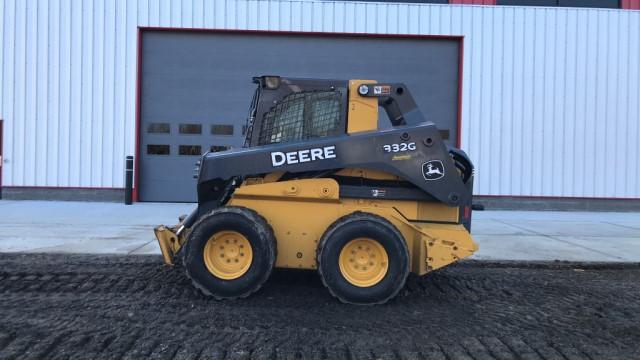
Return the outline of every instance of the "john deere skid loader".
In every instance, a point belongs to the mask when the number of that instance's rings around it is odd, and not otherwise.
[[[403,286],[409,272],[422,275],[471,255],[478,248],[470,236],[473,165],[463,151],[445,145],[436,126],[424,119],[406,86],[398,83],[379,84],[370,80],[320,80],[264,76],[254,78],[257,88],[251,103],[244,148],[205,154],[197,165],[198,207],[175,227],[158,226],[155,230],[165,262],[171,264],[181,257],[187,275],[201,292],[219,299],[243,298],[258,290],[275,268],[316,269],[331,294],[343,302],[359,304],[380,304],[392,299]],[[392,127],[387,130],[378,130],[378,107],[384,108]]]

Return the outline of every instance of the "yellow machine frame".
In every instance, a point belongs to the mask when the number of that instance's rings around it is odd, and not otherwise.
[[[458,223],[458,208],[447,206],[439,203],[366,199],[339,199],[339,184],[334,179],[304,179],[242,186],[236,190],[228,205],[243,206],[252,209],[265,217],[274,230],[278,245],[278,255],[275,267],[288,268],[317,269],[316,252],[317,246],[325,230],[335,221],[341,217],[357,211],[372,213],[383,217],[392,223],[403,235],[410,253],[410,267],[412,272],[422,274],[449,264],[472,254],[477,248],[466,229]],[[426,221],[434,221],[440,223],[430,223]]]

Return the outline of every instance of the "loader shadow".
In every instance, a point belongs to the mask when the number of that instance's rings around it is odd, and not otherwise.
[[[420,276],[410,273],[403,288],[394,299],[390,300],[387,304],[400,304],[408,302],[415,302],[424,304],[455,303],[461,303],[495,297],[507,297],[519,296],[517,291],[511,293],[503,291],[504,287],[500,282],[483,276],[482,268],[473,268],[459,269],[459,264],[455,264],[446,268],[437,270],[425,275]],[[244,304],[256,304],[262,302],[280,301],[292,305],[306,306],[311,303],[336,304],[341,303],[331,295],[329,291],[323,284],[318,272],[314,270],[292,269],[274,269],[269,279],[258,291],[243,299],[234,300]],[[166,275],[164,284],[180,287],[174,291],[193,295],[192,299],[209,299],[204,295],[196,290],[184,273],[182,266],[177,266],[170,269],[164,269]]]
[[[275,269],[271,276],[261,289],[244,300],[261,299],[279,299],[291,304],[308,304],[312,302],[318,302],[339,303],[324,285],[317,271],[311,270],[285,269]],[[472,285],[460,286],[462,279],[458,278],[455,274],[451,274],[446,271],[438,271],[422,276],[410,274],[403,288],[395,298],[391,300],[386,304],[396,304],[417,301],[440,302],[444,301],[449,302],[459,300],[477,300],[480,288]]]

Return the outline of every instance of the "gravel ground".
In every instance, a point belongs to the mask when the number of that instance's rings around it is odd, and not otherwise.
[[[329,295],[315,272],[277,270],[262,290],[247,299],[229,302],[207,299],[191,286],[180,267],[166,268],[157,256],[103,256],[24,254],[0,254],[0,358],[94,358],[318,359],[518,359],[567,359],[640,358],[640,266],[636,264],[552,264],[465,262],[420,278],[412,276],[403,292],[386,306],[360,307],[340,304]]]

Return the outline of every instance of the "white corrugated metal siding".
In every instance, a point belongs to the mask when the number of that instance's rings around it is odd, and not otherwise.
[[[282,1],[128,0],[111,1],[5,0],[0,3],[1,28],[0,115],[5,121],[3,186],[102,187],[123,187],[124,155],[135,154],[135,106],[137,26],[408,34],[464,35],[464,54],[462,147],[469,152],[477,167],[476,194],[584,197],[640,197],[640,11],[591,9],[294,1]]]

